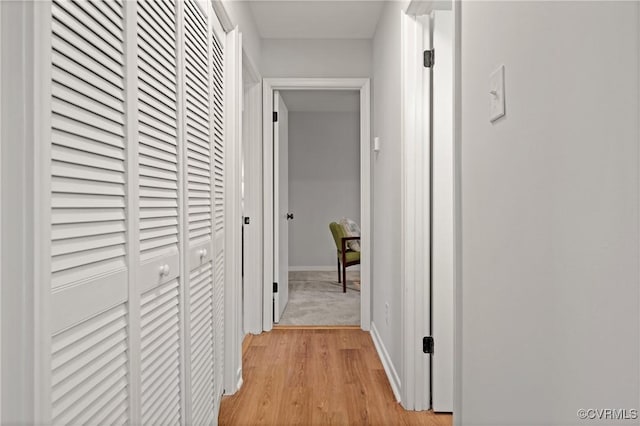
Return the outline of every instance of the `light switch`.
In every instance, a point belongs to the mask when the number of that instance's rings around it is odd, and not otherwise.
[[[374,146],[373,148],[374,152],[379,152],[380,150],[380,138],[378,137],[374,137]]]
[[[505,115],[505,97],[504,74],[504,65],[501,65],[498,69],[491,74],[489,84],[490,110],[490,121],[493,122]]]

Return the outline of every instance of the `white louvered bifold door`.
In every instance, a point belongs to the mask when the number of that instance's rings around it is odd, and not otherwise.
[[[213,188],[213,231],[214,303],[214,379],[215,405],[217,413],[223,389],[224,357],[224,320],[225,252],[225,140],[224,125],[225,121],[224,112],[224,81],[225,35],[217,19],[212,19],[213,29],[211,39],[212,43],[211,52],[211,73],[212,95],[211,99],[212,123],[212,138],[213,160],[212,166]]]
[[[182,139],[179,135],[178,44],[178,4],[173,0],[142,0],[136,4],[137,38],[137,133],[138,163],[137,171],[139,248],[138,287],[141,294],[140,307],[140,412],[142,424],[177,424],[182,420],[180,388],[181,372],[180,299],[181,295],[180,248],[182,213],[180,204],[181,190],[181,151]]]
[[[225,243],[224,48],[225,34],[208,0],[55,0],[40,5],[51,28],[51,67],[42,71],[51,90],[42,98],[46,121],[44,163],[51,165],[42,182],[51,201],[50,217],[51,251],[46,263],[51,265],[50,294],[45,293],[42,317],[47,319],[41,342],[50,371],[45,368],[42,388],[52,396],[42,398],[43,418],[53,424],[142,424],[146,425],[215,424],[223,388],[224,342],[224,263]]]
[[[124,17],[122,1],[94,1],[72,2],[62,0],[51,3],[51,147],[51,300],[49,325],[51,332],[51,424],[123,424],[129,421],[128,393],[129,385],[127,338],[128,292],[125,164],[127,153],[125,138]]]
[[[190,365],[189,380],[191,411],[192,424],[212,424],[215,418],[214,403],[214,352],[213,348],[214,330],[213,280],[212,255],[212,193],[211,176],[212,162],[210,110],[211,87],[210,80],[210,7],[207,3],[194,0],[185,0],[183,4],[184,79],[183,94],[185,156],[186,169],[185,173],[186,187],[185,202],[187,213],[186,232],[188,236],[187,253],[188,284],[189,348]]]

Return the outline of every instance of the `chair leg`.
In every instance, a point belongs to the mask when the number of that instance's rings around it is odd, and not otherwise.
[[[337,260],[337,266],[338,278],[338,282],[341,283],[341,276],[340,263],[340,259],[338,255]]]
[[[346,293],[346,267],[344,263],[343,264],[343,269],[342,267],[343,275],[343,293]]]

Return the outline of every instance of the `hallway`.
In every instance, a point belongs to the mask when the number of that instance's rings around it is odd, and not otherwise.
[[[227,425],[345,424],[352,425],[640,425],[640,0],[627,1],[155,0],[0,0],[0,425]],[[307,300],[335,309],[350,294],[334,283],[338,248],[326,225],[344,216],[360,223],[360,252],[359,321],[323,322],[335,327],[273,327],[297,296],[288,297],[288,271],[329,271],[331,288]],[[281,108],[278,92],[333,91],[352,95],[349,109],[334,99]],[[287,263],[289,225],[293,242],[296,226],[310,230]],[[291,169],[291,195],[277,184]],[[316,126],[333,113],[341,125]],[[313,309],[301,302],[296,311],[308,316]],[[281,156],[291,138],[294,153]],[[300,192],[310,197],[302,204],[295,201]],[[295,114],[310,114],[295,126]],[[345,198],[334,188],[351,188]],[[352,137],[341,139],[343,125]]]
[[[384,371],[369,334],[356,327],[319,327],[315,328],[276,328],[272,332],[247,336],[243,345],[244,384],[238,394],[223,397],[219,418],[219,425],[244,425],[263,424],[267,425],[312,424],[393,425],[401,424],[443,426],[452,424],[451,414],[434,415],[430,412],[405,411],[395,400]]]

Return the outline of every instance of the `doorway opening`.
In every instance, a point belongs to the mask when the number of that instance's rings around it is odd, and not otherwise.
[[[335,298],[347,293],[342,293],[342,283],[338,287],[337,247],[333,239],[329,224],[352,215],[351,221],[360,223],[360,265],[359,277],[353,265],[348,267],[346,291],[355,291],[356,283],[359,278],[359,324],[362,329],[370,330],[370,214],[371,189],[370,184],[370,99],[368,79],[263,79],[263,139],[264,246],[263,329],[269,331],[275,322],[279,322],[289,300],[289,272],[295,280],[294,286],[299,287],[311,276],[299,273],[312,271],[311,281],[323,281],[325,277],[338,291]],[[316,197],[315,203],[310,203],[307,196],[295,199],[297,191],[292,188],[282,191],[277,183],[281,180],[289,182],[287,169],[281,159],[290,152],[288,147],[290,127],[287,101],[297,110],[307,97],[315,98],[315,108],[324,100],[327,109],[337,106],[338,98],[345,104],[355,101],[359,117],[356,124],[358,139],[355,168],[359,168],[359,189],[354,197],[359,199],[355,206],[341,214],[330,209],[344,203],[331,198],[331,194],[309,194]],[[316,204],[315,209],[308,205],[302,208],[304,218],[285,208],[290,193],[296,202]],[[300,115],[300,121],[293,123],[295,143],[299,136],[309,132],[310,120]],[[320,241],[302,241],[308,233],[302,228],[307,219],[315,223],[314,230]],[[304,257],[298,250],[306,245],[317,245],[318,257]],[[318,199],[328,205],[324,214],[313,217],[321,208],[317,204]],[[291,257],[293,263],[289,262],[289,242],[296,251]],[[314,134],[315,141],[305,141],[317,145],[324,142]],[[298,174],[300,163],[293,166],[294,175]],[[321,264],[308,264],[314,258]],[[291,226],[298,218],[303,219]],[[293,147],[293,155],[298,154]],[[287,159],[286,166],[292,163]],[[330,273],[334,276],[321,275]],[[299,115],[294,112],[293,118]]]
[[[274,221],[277,249],[274,248],[274,264],[278,287],[278,298],[274,297],[274,322],[280,325],[331,326],[360,325],[360,133],[359,92],[354,90],[288,90],[274,92],[274,111],[278,114],[274,125]]]

